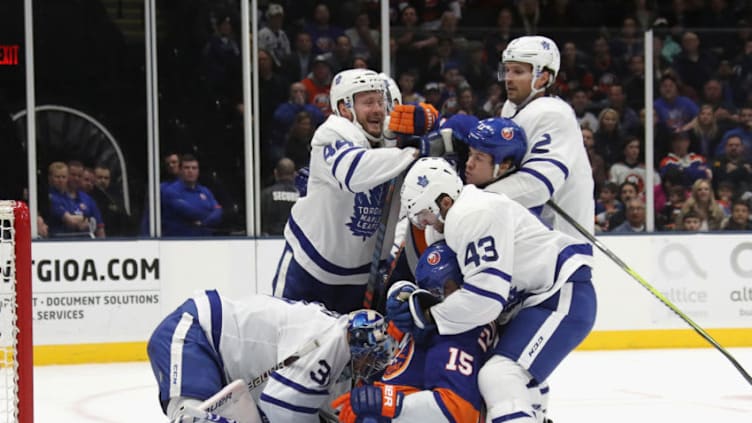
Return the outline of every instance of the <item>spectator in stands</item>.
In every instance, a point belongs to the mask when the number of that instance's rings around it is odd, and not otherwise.
[[[698,26],[704,28],[730,29],[736,27],[737,20],[732,9],[729,5],[727,0],[713,0],[705,3],[705,10],[702,11]],[[722,57],[725,50],[733,45],[733,33],[722,30],[712,30],[703,34],[704,46],[717,57]]]
[[[84,167],[83,170],[80,181],[80,189],[85,193],[91,195],[94,188],[95,178],[94,169],[88,167]],[[101,206],[100,209],[101,212]]]
[[[179,179],[163,188],[162,195],[162,232],[164,236],[203,236],[213,234],[216,228],[220,223],[222,218],[222,208],[210,190],[198,183],[199,173],[199,161],[192,155],[186,154],[181,157],[181,163]]]
[[[721,207],[723,211],[725,216],[728,217],[731,213],[731,208],[732,200],[735,195],[734,185],[728,181],[721,181],[717,186],[715,191],[715,195],[718,203]]]
[[[609,180],[619,185],[626,181],[630,181],[634,183],[638,186],[638,194],[644,195],[646,187],[646,166],[642,159],[641,148],[641,140],[636,136],[628,136],[623,143],[623,156],[622,161],[616,163],[609,168]],[[656,179],[655,184],[661,183],[659,175],[655,175]]]
[[[230,16],[226,15],[219,19],[216,30],[205,46],[202,53],[204,70],[210,93],[214,99],[223,100],[236,97],[235,91],[240,88],[241,66],[241,51],[233,28],[233,24]]]
[[[633,182],[626,181],[619,186],[619,201],[625,205],[633,198],[638,197],[638,187]],[[626,218],[625,211],[622,209],[611,215],[607,227],[611,230],[622,224]]]
[[[623,84],[624,92],[628,106],[635,110],[640,110],[644,108],[645,100],[645,68],[644,57],[641,55],[635,55],[629,58],[627,67],[628,71],[627,75],[623,79]]]
[[[595,207],[595,229],[599,232],[605,232],[609,230],[609,221],[614,214],[621,212],[623,213],[623,205],[617,198],[617,194],[620,186],[612,182],[604,182],[600,188]]]
[[[416,73],[412,71],[405,71],[400,74],[397,81],[403,98],[403,103],[408,104],[418,104],[427,100],[419,93],[415,90],[417,79]]]
[[[595,147],[594,132],[588,128],[581,128],[583,140],[588,157],[591,166],[595,188],[594,186],[595,193],[599,192],[600,187],[607,181],[607,169],[603,157],[597,152]]]
[[[653,114],[654,164],[654,168],[659,168],[662,158],[668,155],[670,149],[672,132],[660,122],[657,112],[653,109]],[[639,134],[645,134],[646,126],[646,112],[644,107],[639,110],[640,127],[636,133]]]
[[[368,61],[363,57],[359,55],[355,55],[353,58],[352,64],[352,68],[355,69],[368,69],[371,67]]]
[[[312,43],[311,36],[308,32],[300,31],[295,37],[295,42],[294,49],[291,54],[285,57],[282,61],[282,69],[288,81],[300,81],[306,78],[310,71],[312,62],[315,56],[312,52]]]
[[[526,35],[534,35],[538,33],[541,16],[540,0],[520,0],[516,2],[517,10],[517,14]]]
[[[491,81],[487,87],[482,108],[484,112],[490,116],[499,116],[505,100],[506,99],[502,83],[498,81]]]
[[[329,101],[329,92],[331,84],[331,80],[333,75],[331,67],[325,55],[317,55],[313,60],[312,67],[312,71],[310,75],[301,81],[306,87],[308,94],[308,103],[317,107],[326,118],[331,112]]]
[[[660,173],[663,174],[670,168],[674,167],[681,171],[682,175],[682,183],[687,187],[692,186],[695,181],[702,179],[710,179],[712,176],[712,172],[709,168],[704,157],[689,150],[690,142],[689,135],[685,132],[677,132],[672,134],[671,141],[671,148],[669,154],[661,160],[659,168]]]
[[[327,53],[333,50],[335,45],[336,39],[339,35],[344,35],[343,29],[329,22],[331,17],[329,7],[324,3],[318,3],[315,7],[313,17],[313,21],[305,25],[304,29],[307,33],[311,34],[311,38],[313,43],[313,50],[314,54],[320,54]]]
[[[668,200],[663,206],[659,213],[656,214],[656,228],[661,231],[671,231],[676,229],[676,225],[677,219],[686,200],[686,190],[683,186],[677,185],[670,188],[667,196]],[[698,227],[699,225],[699,218],[698,220]]]
[[[440,110],[442,106],[442,84],[435,82],[430,82],[425,85],[423,92],[423,94],[425,97],[425,102],[432,105],[438,110]]]
[[[703,104],[700,108],[698,116],[685,126],[688,132],[691,141],[690,150],[695,151],[709,159],[715,157],[715,149],[725,131],[724,130],[725,125],[720,124],[714,112],[713,106],[709,104]]]
[[[164,155],[161,179],[162,183],[175,181],[178,177],[180,172],[180,159],[179,155],[175,152],[169,152]],[[107,184],[108,187],[110,185],[109,180]],[[104,185],[102,181],[100,184]]]
[[[606,101],[605,102],[605,107],[612,108],[618,112],[620,117],[620,128],[624,134],[642,135],[637,132],[639,130],[640,124],[639,116],[635,110],[628,106],[628,104],[623,84],[617,82],[613,84],[608,88]]]
[[[371,28],[369,14],[366,12],[360,12],[355,19],[354,26],[345,30],[345,34],[351,41],[353,53],[362,57],[368,60],[372,58],[376,58],[380,56],[380,32]]]
[[[473,89],[469,86],[465,86],[459,90],[457,98],[458,104],[458,113],[462,113],[474,116],[482,120],[491,116],[478,106]]]
[[[662,175],[660,184],[656,184],[653,189],[654,195],[654,212],[657,214],[670,202],[669,195],[673,187],[678,186],[682,188],[686,195],[689,191],[689,188],[684,185],[682,181],[683,176],[681,170],[677,167],[671,167]]]
[[[400,25],[394,28],[394,35],[397,49],[396,56],[396,61],[407,69],[424,69],[432,50],[438,43],[438,38],[434,35],[422,29],[418,26],[418,18],[415,7],[408,5],[400,10]]]
[[[109,167],[100,163],[92,170],[94,183],[89,193],[96,203],[107,226],[108,236],[126,236],[130,234],[130,217],[125,210],[122,204],[110,190],[111,174]]]
[[[595,132],[598,130],[599,126],[598,118],[590,111],[591,102],[588,93],[583,89],[577,88],[573,93],[570,102],[578,122],[581,128],[587,128]]]
[[[453,41],[451,38],[441,35],[438,39],[438,43],[436,48],[430,56],[426,66],[425,78],[432,81],[441,80],[446,71],[450,68],[457,68],[459,74],[459,63],[460,61],[457,53],[455,50]]]
[[[577,90],[583,90],[587,93],[591,93],[594,86],[594,78],[590,69],[587,67],[585,55],[578,51],[576,44],[572,41],[564,42],[562,53],[560,70],[557,76],[556,86],[561,94],[565,96],[573,94]]]
[[[467,59],[462,67],[461,72],[472,89],[476,97],[482,97],[490,83],[496,80],[496,73],[492,72],[485,60],[481,43],[476,41],[468,42],[467,53]],[[498,114],[494,114],[496,117]]]
[[[680,214],[681,222],[677,230],[687,232],[697,232],[702,230],[702,220],[700,216],[695,210],[690,210],[681,216]]]
[[[261,223],[262,235],[282,235],[292,207],[299,197],[299,194],[294,183],[296,165],[288,158],[282,158],[277,163],[274,169],[274,184],[262,190],[261,195]]]
[[[324,55],[329,64],[333,74],[335,74],[343,70],[352,68],[355,57],[354,56],[351,41],[345,34],[337,36],[335,40],[335,44],[332,50]]]
[[[324,116],[319,108],[308,102],[308,95],[306,87],[302,82],[295,82],[290,85],[288,101],[279,105],[275,110],[273,116],[275,128],[275,134],[283,136],[289,129],[295,120],[297,114],[303,111],[308,113],[316,127],[323,122]]]
[[[611,230],[612,233],[627,233],[646,232],[646,206],[642,199],[638,197],[633,197],[626,204],[626,212],[625,210],[626,221]]]
[[[719,156],[725,152],[726,141],[733,135],[739,136],[744,146],[744,155],[746,160],[752,162],[752,105],[747,105],[740,108],[739,120],[738,126],[725,132],[720,142],[716,147],[714,155]]]
[[[704,82],[701,97],[701,103],[711,105],[715,119],[719,122],[726,124],[738,119],[736,107],[733,102],[733,95],[729,89],[724,89],[724,84],[719,78],[711,78]]]
[[[608,87],[617,81],[617,76],[619,73],[619,69],[618,65],[612,57],[610,51],[608,40],[604,35],[597,36],[593,44],[592,57],[590,66],[590,70],[592,71],[595,83],[593,88],[592,99],[595,102],[599,102],[605,99],[608,91]]]
[[[501,7],[496,16],[496,25],[493,32],[491,32],[485,37],[484,42],[485,55],[492,70],[496,70],[496,66],[498,62],[502,52],[506,47],[509,41],[522,35],[515,29],[513,12],[507,7]]]
[[[725,153],[714,160],[712,165],[713,181],[715,187],[718,187],[721,182],[730,182],[733,186],[735,191],[742,192],[752,190],[752,165],[749,161],[745,159],[744,150],[744,145],[739,135],[732,135],[726,140]]]
[[[294,162],[297,169],[307,166],[310,162],[311,140],[316,127],[313,123],[310,114],[305,111],[302,111],[295,115],[294,121],[286,135],[285,148],[285,156],[289,158]]]
[[[623,135],[620,129],[620,117],[616,110],[609,108],[605,108],[600,113],[598,117],[598,130],[594,132],[595,145],[596,151],[604,158],[607,169],[614,164],[620,157],[623,146]]]
[[[731,216],[725,220],[722,226],[723,230],[732,231],[748,231],[752,230],[752,221],[749,220],[750,212],[748,203],[740,199],[733,200],[732,207]]]
[[[81,236],[103,238],[105,237],[105,229],[103,220],[93,199],[78,189],[71,190],[69,180],[69,166],[62,162],[52,162],[48,168],[49,196],[49,234],[52,236],[69,235],[73,236],[77,235]]]
[[[642,32],[638,32],[638,25],[636,19],[631,16],[627,16],[622,21],[622,25],[619,34],[610,40],[610,51],[614,58],[621,64],[627,63],[632,56],[644,54],[643,36]]]
[[[707,80],[711,78],[718,64],[718,59],[714,54],[706,50],[700,50],[700,37],[694,32],[688,31],[683,34],[681,39],[682,51],[674,59],[673,66],[682,82],[692,91],[688,95],[693,98],[698,98],[703,89],[703,86]]]
[[[691,100],[687,97],[679,95],[679,85],[677,80],[673,75],[667,74],[660,78],[660,97],[654,101],[654,107],[661,123],[672,131],[678,131],[691,121],[698,114],[699,110],[698,106]]]
[[[683,217],[691,210],[698,214],[701,220],[700,231],[719,230],[722,222],[725,216],[722,209],[715,199],[710,181],[706,179],[698,179],[693,183],[690,197],[686,201],[678,218],[677,225],[681,225],[683,221]]]
[[[280,67],[284,58],[291,54],[291,48],[289,39],[283,27],[284,19],[284,9],[280,4],[274,3],[270,3],[267,9],[266,16],[268,25],[258,31],[258,47],[269,52],[276,66]]]

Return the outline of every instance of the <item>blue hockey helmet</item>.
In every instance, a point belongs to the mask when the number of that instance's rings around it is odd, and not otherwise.
[[[353,377],[363,379],[367,381],[380,372],[385,369],[392,357],[394,350],[394,344],[392,338],[387,332],[387,322],[381,314],[373,310],[361,309],[351,312],[348,316],[348,339],[351,355],[351,364],[353,372]]]
[[[445,286],[448,281],[453,281],[458,286],[462,284],[463,278],[456,260],[456,255],[448,246],[445,241],[440,241],[433,244],[426,249],[419,259],[415,273],[417,283],[420,288],[429,291],[440,299],[444,298]]]
[[[518,125],[510,119],[496,117],[481,120],[475,128],[468,133],[467,143],[470,147],[488,154],[492,156],[494,165],[498,166],[504,161],[511,158],[512,160],[513,169],[518,169],[527,150],[527,139],[524,130]]]

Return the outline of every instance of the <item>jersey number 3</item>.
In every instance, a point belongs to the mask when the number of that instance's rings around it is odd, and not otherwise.
[[[480,265],[480,261],[492,262],[498,260],[499,256],[496,250],[494,238],[490,236],[478,239],[477,243],[472,243],[468,244],[465,254],[465,266],[472,264],[476,266]]]

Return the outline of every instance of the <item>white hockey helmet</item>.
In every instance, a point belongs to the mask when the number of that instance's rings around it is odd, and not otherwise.
[[[463,183],[453,166],[443,158],[433,157],[424,157],[415,162],[406,175],[401,191],[401,200],[406,208],[409,218],[414,225],[422,227],[424,223],[419,220],[419,215],[426,210],[436,216],[437,220],[442,221],[439,206],[437,201],[441,195],[445,194],[454,200],[459,196]]]
[[[541,36],[522,36],[511,41],[502,53],[499,65],[499,80],[504,81],[503,64],[507,62],[517,62],[526,63],[532,65],[533,81],[531,84],[541,75],[544,70],[548,70],[552,73],[552,77],[548,81],[547,87],[553,85],[560,68],[560,52],[555,42],[547,37]]]
[[[395,80],[385,73],[382,72],[378,75],[384,80],[385,86],[385,90],[387,113],[389,113],[393,110],[395,100],[399,104],[403,104],[401,91]]]
[[[340,116],[338,105],[341,100],[353,116],[352,121],[366,136],[372,142],[378,142],[382,138],[369,135],[358,121],[354,107],[354,98],[357,93],[373,91],[377,91],[384,94],[384,80],[374,71],[366,69],[350,69],[339,72],[333,79],[330,90],[330,103],[333,114]]]

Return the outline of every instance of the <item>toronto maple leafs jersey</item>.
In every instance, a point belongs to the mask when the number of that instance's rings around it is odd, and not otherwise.
[[[556,97],[539,97],[519,109],[508,99],[502,108],[501,116],[512,120],[524,129],[527,137],[527,149],[519,170],[513,174],[487,186],[486,190],[504,194],[526,207],[540,212],[542,219],[556,229],[580,239],[585,239],[577,230],[545,204],[547,200],[551,199],[585,229],[592,233],[594,229],[594,187],[591,168],[584,146],[580,128],[572,109],[567,103]]]
[[[162,401],[178,396],[207,399],[229,382],[238,379],[257,385],[250,393],[270,422],[319,422],[318,411],[327,401],[330,391],[350,359],[350,351],[347,339],[347,316],[334,314],[316,303],[296,302],[262,295],[252,296],[240,301],[232,301],[222,297],[215,291],[206,291],[197,294],[181,306],[156,329],[149,342],[149,356],[160,384],[160,396]],[[271,373],[266,382],[258,378],[314,339],[318,339],[320,345],[286,367]]]
[[[492,352],[497,339],[496,325],[490,324],[456,335],[435,335],[424,345],[417,344],[411,335],[405,334],[400,341],[398,351],[385,371],[381,383],[396,386],[399,391],[405,393],[400,414],[391,422],[478,422],[482,401],[477,381],[478,371]]]
[[[512,312],[520,307],[531,307],[554,295],[573,273],[583,265],[592,267],[592,246],[561,232],[549,229],[525,208],[505,195],[485,192],[472,185],[466,185],[445,217],[444,233],[447,244],[455,252],[464,281],[462,288],[431,308],[431,313],[441,334],[451,334],[460,333],[497,319],[502,311]]]
[[[348,284],[355,285],[366,284],[378,229],[381,223],[383,190],[387,189],[389,181],[403,172],[414,159],[415,149],[380,148],[373,149],[363,133],[347,119],[332,114],[316,131],[311,142],[312,147],[307,195],[294,205],[284,232],[285,238],[292,249],[295,260],[309,273],[321,282],[334,285]],[[388,255],[394,233],[394,222],[387,229],[383,257]],[[390,223],[396,221],[400,203],[395,199],[392,203]]]

